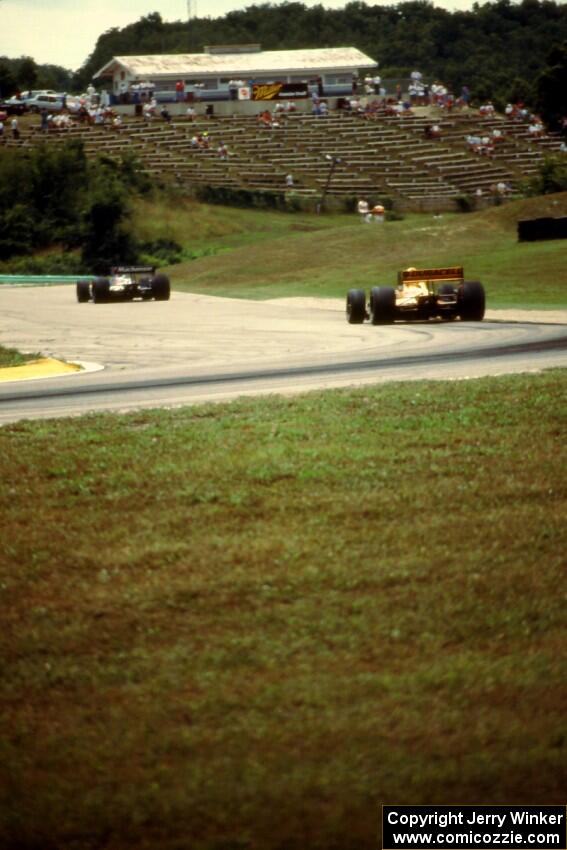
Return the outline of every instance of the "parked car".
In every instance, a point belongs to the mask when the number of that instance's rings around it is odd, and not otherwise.
[[[0,102],[0,109],[6,116],[11,115],[20,115],[24,114],[27,110],[26,104],[22,101],[12,99],[8,99],[10,100]]]
[[[63,96],[52,94],[46,94],[42,93],[26,100],[26,106],[29,111],[34,112],[38,112],[44,109],[50,112],[58,112],[64,109],[64,101]]]
[[[463,267],[452,267],[421,269],[411,268],[398,272],[398,287],[381,286],[373,287],[367,305],[365,290],[353,289],[348,292],[346,306],[347,321],[352,324],[360,324],[367,318],[375,325],[390,324],[397,320],[411,321],[435,318],[445,320],[461,319],[467,321],[482,321],[485,311],[485,290],[479,281],[465,281]]]

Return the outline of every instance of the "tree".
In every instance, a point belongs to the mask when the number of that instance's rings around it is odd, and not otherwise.
[[[91,173],[96,180],[94,191],[90,195],[83,219],[83,240],[82,259],[84,266],[96,274],[108,274],[111,267],[115,265],[135,263],[137,258],[137,247],[134,239],[127,229],[127,221],[130,215],[130,200],[128,192],[117,173],[103,163],[98,162]]]
[[[9,62],[2,58],[0,61],[0,96],[3,98],[8,98],[16,91],[17,85],[16,77]]]
[[[567,117],[567,41],[561,45],[554,47],[547,57],[546,65],[536,81],[536,107],[546,124],[553,128],[560,128],[562,119]]]
[[[17,73],[19,86],[22,89],[32,89],[36,87],[36,82],[38,74],[38,67],[34,59],[30,57],[21,57],[18,61]]]

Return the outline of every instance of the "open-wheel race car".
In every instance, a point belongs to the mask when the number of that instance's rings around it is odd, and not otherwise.
[[[156,267],[146,266],[131,266],[129,267],[113,267],[109,277],[98,277],[90,281],[78,281],[76,285],[77,300],[81,303],[92,300],[96,303],[107,303],[113,301],[119,301],[139,299],[144,300],[154,299],[157,301],[170,300],[170,280],[165,274],[156,274]]]
[[[398,272],[398,287],[380,286],[373,287],[367,304],[365,291],[361,289],[350,289],[347,295],[346,308],[347,322],[358,325],[368,319],[375,325],[390,324],[397,320],[411,321],[431,319],[452,320],[458,318],[467,321],[482,321],[485,311],[485,290],[479,281],[464,281],[463,266],[421,269],[411,268]]]

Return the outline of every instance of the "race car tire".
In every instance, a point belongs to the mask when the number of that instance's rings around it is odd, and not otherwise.
[[[355,324],[359,324],[363,323],[366,316],[366,298],[365,291],[360,289],[352,289],[347,292],[346,307],[346,314],[348,323]]]
[[[390,287],[373,287],[370,296],[370,317],[372,325],[379,325],[390,324],[394,322],[395,314],[396,297],[394,288]]]
[[[93,293],[93,301],[96,303],[105,303],[109,301],[110,297],[110,281],[105,278],[96,278],[92,285]]]
[[[78,281],[76,285],[76,295],[78,303],[84,303],[90,301],[90,286],[89,282],[83,281]]]
[[[465,281],[460,292],[458,311],[462,320],[467,321],[482,321],[485,313],[485,293],[483,285],[477,281]]]
[[[168,276],[161,274],[157,274],[152,281],[152,292],[156,301],[169,300],[170,298],[170,282]]]

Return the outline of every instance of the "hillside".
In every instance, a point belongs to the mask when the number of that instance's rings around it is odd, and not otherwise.
[[[520,200],[468,214],[409,214],[402,220],[388,221],[383,225],[363,225],[355,214],[338,216],[291,216],[287,214],[224,210],[220,208],[193,206],[176,209],[175,223],[165,209],[157,209],[151,222],[147,204],[141,207],[136,224],[144,238],[159,238],[168,233],[181,240],[183,232],[190,233],[195,222],[194,235],[184,242],[197,258],[168,268],[175,287],[181,290],[236,297],[266,298],[309,295],[343,298],[348,288],[356,286],[367,288],[380,283],[394,283],[399,267],[464,264],[467,278],[482,280],[487,289],[490,307],[567,307],[564,283],[565,241],[517,243],[517,221],[522,218],[567,215],[567,192],[555,195]]]

